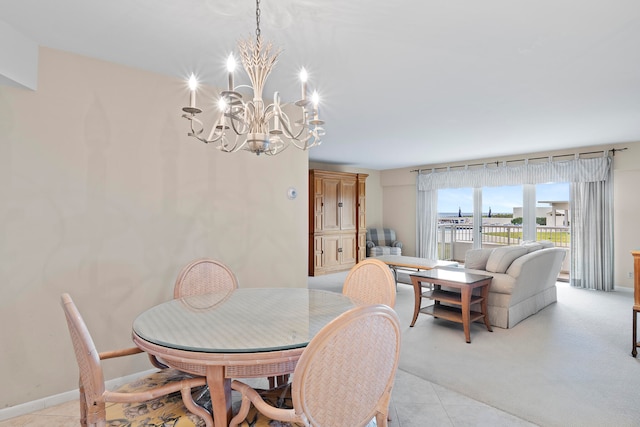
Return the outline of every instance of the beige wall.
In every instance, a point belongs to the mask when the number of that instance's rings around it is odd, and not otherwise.
[[[130,336],[132,320],[144,309],[171,298],[173,283],[180,268],[192,259],[206,256],[222,260],[236,272],[241,287],[306,287],[308,153],[293,149],[273,158],[245,153],[225,154],[187,137],[187,125],[179,109],[188,101],[185,83],[178,80],[54,50],[40,49],[38,91],[0,86],[0,373],[0,409],[77,388],[77,369],[59,300],[60,293],[69,292],[83,314],[100,351],[132,346]],[[144,356],[127,365],[109,364],[108,379],[150,368]],[[294,200],[287,199],[287,188],[296,186],[299,196]]]
[[[520,159],[570,153],[588,152],[614,148],[629,148],[625,151],[616,153],[613,164],[614,178],[614,268],[615,272],[614,283],[616,287],[633,287],[633,279],[628,276],[633,270],[633,260],[630,254],[631,250],[640,247],[640,228],[637,221],[640,210],[640,198],[638,188],[640,181],[640,142],[633,143],[608,145],[556,152],[537,153],[499,158],[473,160],[466,162],[451,163],[450,166],[496,161]],[[415,255],[415,210],[416,206],[415,187],[416,173],[411,171],[421,168],[430,168],[448,165],[422,165],[417,167],[381,171],[381,183],[383,195],[383,215],[385,226],[395,228],[397,233],[404,243],[403,254]]]
[[[629,277],[629,273],[633,274],[633,259],[629,251],[640,248],[640,228],[638,221],[640,214],[640,192],[638,188],[640,181],[640,142],[621,145],[629,149],[614,156],[614,257],[615,286],[633,287],[633,278]]]

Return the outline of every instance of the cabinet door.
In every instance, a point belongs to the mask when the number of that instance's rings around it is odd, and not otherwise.
[[[313,217],[314,231],[318,232],[323,230],[324,222],[323,211],[324,213],[324,196],[322,178],[314,178],[313,193],[309,195],[313,198]]]
[[[354,178],[353,180],[347,179],[343,179],[340,189],[340,229],[344,231],[356,230],[356,226],[357,182]]]
[[[340,265],[341,261],[341,235],[330,235],[326,236],[322,236],[322,268],[329,268],[334,267]]]
[[[366,259],[366,232],[358,232],[358,245],[357,250],[358,256],[357,261],[359,262],[365,259]]]
[[[358,204],[357,208],[358,216],[358,231],[366,231],[366,185],[364,179],[358,179]]]
[[[323,240],[322,236],[317,236],[313,238],[314,242],[313,248],[314,252],[313,264],[314,266],[314,271],[323,267]]]
[[[340,247],[341,255],[341,264],[355,264],[357,259],[356,234],[349,234],[347,235],[342,235],[341,240],[341,249]]]
[[[340,189],[341,182],[340,179],[332,178],[322,178],[323,204],[322,210],[323,214],[322,227],[323,231],[334,231],[340,229],[340,209],[339,205]]]

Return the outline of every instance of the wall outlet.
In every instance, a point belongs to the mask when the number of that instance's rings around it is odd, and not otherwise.
[[[633,272],[628,272],[628,277],[629,279],[633,279]]]

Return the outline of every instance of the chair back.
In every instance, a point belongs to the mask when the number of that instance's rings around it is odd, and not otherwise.
[[[394,229],[388,228],[369,228],[366,232],[366,240],[372,242],[376,246],[392,246],[396,241],[396,234]]]
[[[102,406],[101,408],[94,408],[94,411],[104,411],[104,402],[98,397],[103,395],[105,388],[104,377],[98,352],[94,344],[93,340],[83,319],[69,294],[65,293],[61,295],[61,304],[64,311],[75,354],[79,369],[80,381],[80,392],[84,394],[80,399],[93,404],[98,404]]]
[[[352,298],[358,302],[365,304],[384,304],[394,308],[396,296],[396,285],[394,276],[388,265],[377,259],[367,259],[358,263],[351,269],[346,278],[343,287],[343,294]]]
[[[311,426],[364,426],[374,417],[387,417],[392,387],[398,365],[400,346],[400,326],[398,317],[394,310],[385,305],[363,305],[347,311],[324,327],[311,341],[301,356],[294,372],[292,386],[292,401],[297,413],[303,413]]]
[[[186,296],[203,294],[223,290],[230,290],[237,289],[238,285],[237,278],[230,268],[218,261],[210,259],[200,259],[192,262],[183,268],[179,274],[175,283],[174,290],[174,298],[181,298]]]

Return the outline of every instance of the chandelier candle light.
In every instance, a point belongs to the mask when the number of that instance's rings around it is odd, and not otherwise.
[[[283,110],[278,92],[274,94],[273,103],[266,106],[263,100],[262,93],[266,81],[276,63],[281,50],[272,52],[273,47],[270,42],[264,45],[260,32],[260,0],[256,0],[256,37],[255,42],[251,39],[238,41],[238,48],[244,69],[249,77],[254,100],[244,101],[234,85],[234,72],[236,63],[232,53],[227,59],[228,81],[228,88],[219,93],[217,117],[207,137],[202,136],[204,129],[204,123],[196,117],[202,110],[196,106],[197,81],[193,74],[189,80],[190,95],[189,106],[181,109],[186,113],[182,116],[191,122],[189,135],[205,143],[216,143],[216,148],[224,152],[235,152],[241,149],[257,154],[276,155],[292,144],[303,151],[320,144],[324,134],[323,121],[318,118],[319,94],[314,90],[310,101],[307,97],[307,84],[308,74],[304,68],[300,73],[302,98],[294,103],[300,109],[301,119],[293,122]]]

